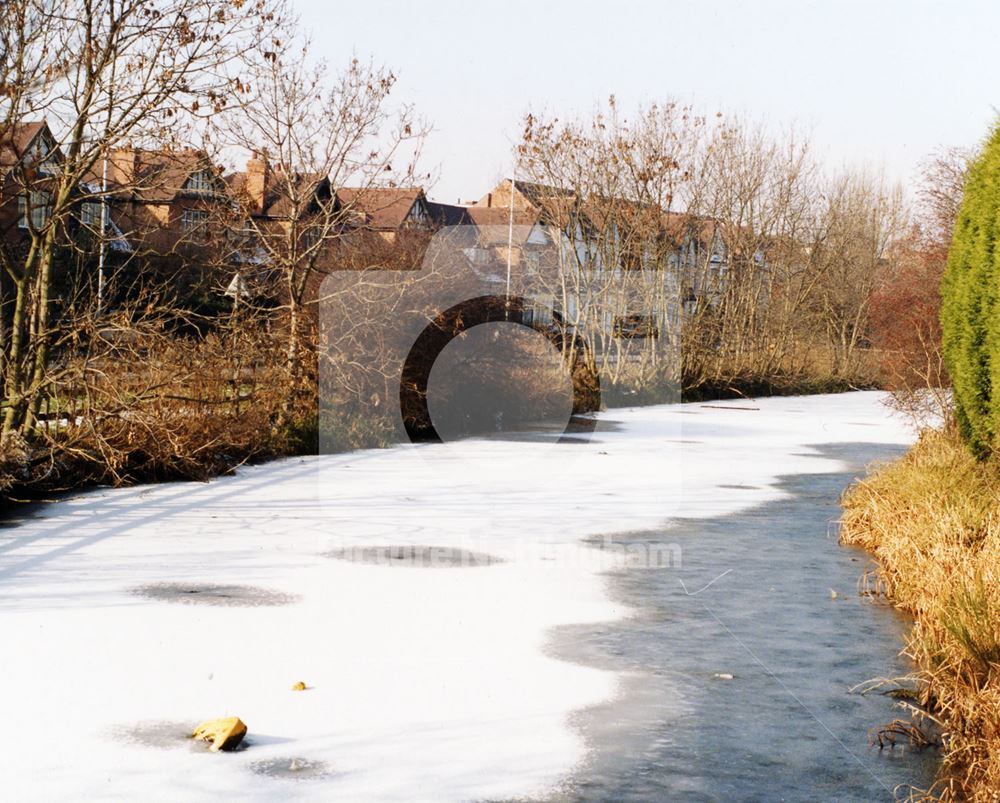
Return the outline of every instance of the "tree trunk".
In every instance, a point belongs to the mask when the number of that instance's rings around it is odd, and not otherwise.
[[[24,336],[27,313],[27,278],[22,278],[15,283],[17,289],[13,316],[11,325],[10,350],[7,359],[7,375],[5,379],[7,408],[5,412],[0,443],[6,444],[12,432],[20,428],[24,401],[22,386],[22,363],[25,344]]]
[[[42,257],[42,262],[39,274],[35,338],[34,363],[31,381],[27,389],[27,405],[21,427],[22,435],[28,436],[33,428],[40,408],[42,394],[41,393],[48,366],[49,350],[49,295],[53,257],[53,244],[47,241]],[[47,239],[51,239],[51,230]]]

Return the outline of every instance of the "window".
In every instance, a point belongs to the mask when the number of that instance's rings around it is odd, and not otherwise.
[[[30,228],[41,229],[49,220],[51,216],[51,193],[33,190],[28,193],[23,193],[18,196],[19,228],[28,229],[30,216]]]
[[[181,223],[181,227],[182,231],[191,235],[191,239],[197,241],[204,241],[207,231],[208,212],[200,210],[187,209],[182,212]]]
[[[214,190],[215,186],[214,178],[209,170],[201,170],[191,175],[185,184],[184,189],[190,192],[198,194],[205,194],[210,193]]]
[[[249,224],[245,226],[228,228],[226,234],[231,258],[235,263],[250,264],[261,264],[267,260],[267,253],[264,249],[259,233],[253,226]]]
[[[430,225],[430,218],[422,202],[418,201],[413,206],[403,225],[417,226],[421,227]]]
[[[54,175],[58,172],[58,165],[56,159],[56,145],[51,139],[43,134],[37,137],[27,154],[26,162],[32,164],[41,174]]]
[[[99,230],[101,228],[102,212],[102,204],[97,201],[86,201],[81,204],[80,215],[80,221],[83,225],[93,229]]]
[[[304,231],[303,236],[303,244],[306,249],[311,249],[318,245],[321,240],[322,230],[320,226],[311,226]]]
[[[541,329],[553,325],[553,317],[551,308],[547,303],[536,301],[527,301],[523,309],[521,323],[525,326]]]
[[[256,244],[258,239],[256,230],[251,226],[233,226],[228,228],[226,234],[229,243],[235,247],[239,247],[243,246]]]

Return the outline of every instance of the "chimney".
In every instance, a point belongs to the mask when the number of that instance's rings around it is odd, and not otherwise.
[[[139,151],[131,147],[113,149],[108,158],[108,181],[123,187],[132,187],[136,181],[138,176]]]
[[[488,193],[487,198],[487,207],[490,208],[492,207],[492,193]]]
[[[246,167],[246,183],[245,188],[250,200],[250,210],[252,214],[263,214],[265,206],[265,194],[269,177],[270,169],[266,152],[260,153],[254,152]]]

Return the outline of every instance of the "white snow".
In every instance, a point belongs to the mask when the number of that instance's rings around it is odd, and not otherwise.
[[[607,596],[605,570],[622,559],[614,550],[597,550],[582,539],[663,526],[674,515],[715,517],[778,497],[778,476],[840,469],[838,462],[809,456],[808,444],[860,441],[907,444],[913,437],[903,421],[892,418],[876,392],[608,411],[602,418],[619,426],[582,444],[561,445],[476,441],[274,462],[205,484],[181,483],[85,493],[44,507],[39,517],[0,534],[0,798],[11,800],[317,800],[461,800],[542,795],[587,758],[586,737],[568,724],[572,712],[615,696],[621,676],[559,660],[545,651],[549,628],[626,616]],[[490,566],[423,568],[363,564],[329,557],[336,548],[409,544],[459,547],[504,559]],[[245,585],[296,596],[292,605],[233,607],[161,602],[131,593],[139,585],[170,582]],[[213,755],[178,739],[159,747],[142,743],[142,731],[167,721],[178,733],[208,718],[239,715],[249,726],[247,750]],[[326,776],[288,780],[252,772],[254,762],[295,759],[325,763]],[[305,693],[290,690],[299,679],[310,685]]]

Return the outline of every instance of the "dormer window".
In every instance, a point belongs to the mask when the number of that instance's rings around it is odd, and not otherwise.
[[[32,166],[40,173],[48,175],[55,175],[58,171],[58,165],[56,159],[56,143],[49,137],[43,133],[36,137],[24,158],[25,163]]]
[[[313,249],[319,244],[322,238],[322,229],[318,226],[311,226],[303,232],[303,244],[306,249]]]
[[[184,189],[187,191],[198,194],[207,194],[213,192],[215,188],[215,179],[210,170],[201,170],[194,173],[190,176],[185,184]]]
[[[430,218],[422,201],[418,201],[413,206],[410,213],[404,223],[406,225],[421,227],[430,225]]]

